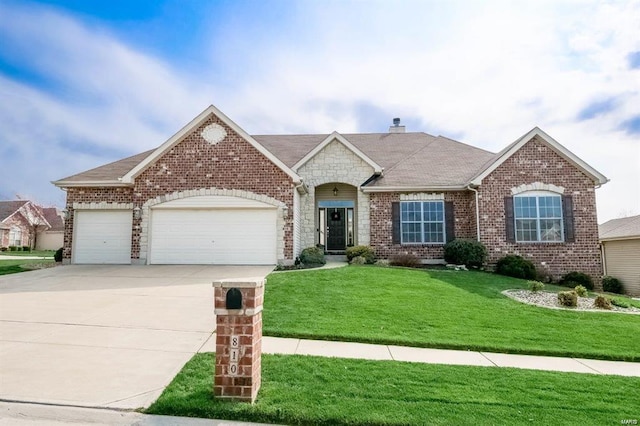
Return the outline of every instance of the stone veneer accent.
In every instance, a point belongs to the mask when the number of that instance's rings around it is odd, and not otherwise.
[[[442,199],[446,202],[453,202],[455,221],[455,238],[476,238],[475,207],[475,201],[474,194],[469,191],[460,191],[456,192],[447,192],[438,194],[426,193],[370,193],[371,209],[371,244],[379,258],[387,259],[400,254],[412,254],[422,259],[432,260],[437,259],[444,259],[443,244],[410,244],[404,245],[392,243],[392,203],[404,200],[419,200]]]
[[[282,209],[292,213],[294,185],[291,178],[216,116],[212,114],[202,124],[187,135],[177,144],[135,178],[134,187],[67,188],[67,207],[71,218],[65,222],[64,258],[70,260],[73,234],[73,203],[104,203],[105,208],[114,203],[132,203],[134,208],[142,208],[148,202],[170,194],[192,192],[195,196],[200,191],[214,188],[219,191],[239,190],[249,194],[263,195],[282,204]],[[293,214],[288,214],[283,220],[282,233],[283,257],[285,262],[293,262]],[[143,223],[143,217],[133,219],[132,246],[131,258],[136,262],[140,263]],[[203,129],[213,124],[222,127],[227,135],[223,140],[213,146],[202,137]]]
[[[351,185],[357,188],[374,174],[374,169],[340,142],[335,140],[325,147],[296,171],[303,179],[309,189],[309,193],[301,196],[300,205],[300,219],[301,249],[317,244],[317,236],[315,187],[329,183],[341,183]],[[370,218],[369,195],[357,190],[356,210],[357,244],[366,245],[370,244]]]
[[[480,219],[481,240],[487,247],[489,254],[489,262],[492,266],[499,259],[508,254],[518,254],[533,261],[538,268],[545,270],[557,279],[566,272],[573,271],[585,272],[598,281],[602,275],[602,267],[598,239],[598,232],[595,196],[595,185],[591,178],[555,152],[554,150],[534,137],[484,179],[479,189]],[[504,196],[512,196],[514,187],[520,193],[520,189],[529,190],[547,190],[572,195],[575,227],[575,243],[510,243],[506,241],[504,201]]]

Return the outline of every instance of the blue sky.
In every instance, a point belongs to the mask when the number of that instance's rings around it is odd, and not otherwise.
[[[537,125],[612,180],[597,191],[599,222],[629,214],[640,214],[640,11],[640,2],[562,1],[188,1],[24,1],[0,0],[0,198],[27,197],[45,204],[64,205],[64,192],[51,185],[50,181],[156,147],[212,103],[251,134],[288,133],[385,132],[393,117],[401,117],[408,130],[440,134],[496,152]]]

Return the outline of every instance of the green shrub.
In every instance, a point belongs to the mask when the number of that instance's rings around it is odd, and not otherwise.
[[[496,267],[496,273],[517,278],[520,278],[532,280],[536,278],[536,272],[534,264],[532,262],[517,255],[508,255],[498,260]]]
[[[14,246],[9,246],[8,249],[9,247],[9,251],[16,251],[16,248],[18,247]]]
[[[15,250],[18,251],[22,251],[22,246],[16,246]]]
[[[356,257],[362,257],[365,259],[365,263],[369,264],[373,264],[375,261],[375,253],[372,247],[364,245],[358,245],[360,246],[347,247],[345,253],[348,261],[351,262]]]
[[[326,262],[323,250],[318,247],[309,247],[304,249],[303,249],[300,255],[300,262],[305,265],[324,265]]]
[[[564,275],[560,281],[560,284],[564,286],[574,287],[576,283],[582,285],[589,290],[593,290],[594,286],[592,279],[589,275],[577,271],[573,271]]]
[[[587,289],[583,286],[582,285],[578,285],[574,287],[574,290],[578,296],[582,297],[586,297],[588,293]]]
[[[598,295],[594,300],[594,307],[598,308],[599,309],[605,309],[609,310],[612,309],[612,305],[611,301],[612,300],[607,297],[602,295]]]
[[[31,247],[29,246],[22,246],[22,250],[26,252],[30,252],[31,251]]]
[[[390,265],[390,261],[387,259],[380,259],[375,262],[375,265],[383,267],[389,267]]]
[[[464,265],[468,267],[480,267],[483,265],[487,255],[486,247],[481,242],[470,239],[455,239],[444,246],[444,258],[446,262],[458,265]]]
[[[363,265],[367,263],[367,260],[362,256],[357,256],[351,259],[351,264],[358,265]]]
[[[616,278],[610,276],[606,276],[602,278],[602,282],[603,290],[606,292],[621,294],[624,292],[624,287],[620,280]]]
[[[8,250],[8,247],[0,247],[0,251],[4,252]]]
[[[62,247],[55,251],[54,258],[55,262],[62,262],[63,253],[63,249]]]
[[[612,298],[610,301],[612,305],[614,305],[623,308],[630,308],[631,306],[632,305],[628,302],[622,299],[618,298]]]
[[[544,283],[537,281],[528,281],[529,290],[533,292],[543,291],[541,290],[543,290],[545,286]]]
[[[576,292],[572,290],[568,291],[562,291],[558,293],[558,301],[562,306],[571,307],[576,307],[577,305],[577,297],[578,297]]]
[[[394,255],[389,261],[390,265],[396,266],[411,267],[416,267],[420,265],[420,259],[415,255],[408,253],[404,253],[406,254],[402,254]]]

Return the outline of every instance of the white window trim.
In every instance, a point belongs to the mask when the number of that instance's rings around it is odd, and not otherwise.
[[[560,193],[548,191],[528,191],[513,196],[513,209],[514,231],[515,243],[559,244],[557,243],[565,243],[566,239],[564,225],[564,214],[562,198]],[[561,240],[545,241],[541,239],[540,212],[539,197],[556,197],[560,199],[560,217],[548,218],[543,218],[545,219],[560,220],[560,226]],[[518,218],[516,212],[516,207],[515,203],[517,198],[525,198],[528,197],[536,197],[536,215],[535,219],[536,223],[536,230],[537,240],[518,240],[518,233],[517,220],[531,220],[535,218]]]
[[[400,215],[399,219],[400,223],[400,245],[407,245],[420,246],[427,245],[445,245],[447,240],[446,233],[446,214],[444,200],[408,200],[400,202]],[[410,222],[404,222],[402,219],[402,204],[407,203],[412,203],[417,201],[421,206],[421,212],[423,220],[424,218],[424,203],[438,203],[442,204],[443,214],[443,218],[442,222],[438,221],[426,221],[422,220],[419,222],[414,221]],[[424,223],[442,223],[443,234],[443,242],[405,242],[403,236],[403,229],[402,227],[403,223],[420,223],[420,231],[421,239],[424,240]]]

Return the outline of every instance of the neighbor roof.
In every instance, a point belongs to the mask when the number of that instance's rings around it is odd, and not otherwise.
[[[640,238],[640,215],[617,219],[613,219],[599,226],[599,234],[600,240],[614,240],[619,239]]]
[[[44,217],[50,226],[49,231],[64,231],[64,222],[62,218],[59,214],[57,208],[53,207],[48,208],[41,208]]]
[[[14,200],[10,201],[0,201],[0,221],[3,221],[13,214],[23,206],[30,201],[27,200]]]

